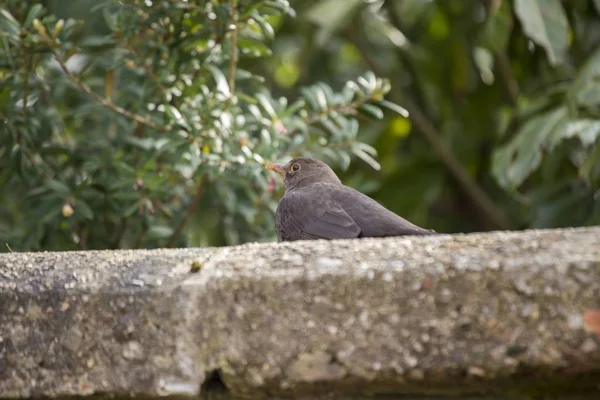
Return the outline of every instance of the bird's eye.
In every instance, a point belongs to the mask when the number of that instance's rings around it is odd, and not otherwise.
[[[293,172],[296,172],[301,169],[300,164],[296,163],[294,163],[291,168],[292,173]]]

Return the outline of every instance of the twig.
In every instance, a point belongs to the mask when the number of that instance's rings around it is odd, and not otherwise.
[[[180,235],[183,229],[198,206],[203,195],[207,179],[207,174],[203,174],[197,186],[196,193],[189,206],[184,216],[179,223],[170,237],[167,242],[166,247],[171,247],[175,241]]]
[[[154,82],[157,88],[164,92],[168,91],[167,90],[162,83],[160,78],[156,74],[153,69],[148,66],[144,61],[140,63],[146,73]],[[146,57],[142,57],[140,54],[123,35],[119,32],[117,35],[124,45],[127,50],[137,59],[143,60]]]
[[[95,100],[104,106],[128,118],[141,124],[157,130],[168,132],[171,130],[167,127],[158,125],[147,119],[139,115],[126,110],[123,108],[115,104],[111,101],[95,93],[77,77],[71,73],[63,62],[55,55],[57,61],[65,73],[79,88],[81,90],[91,96]]]
[[[495,52],[497,64],[500,75],[505,84],[504,87],[506,88],[507,94],[512,105],[515,106],[517,105],[519,91],[519,87],[517,81],[513,75],[510,63],[505,51],[501,51],[496,53]]]
[[[488,217],[496,226],[502,229],[510,229],[512,225],[503,213],[501,209],[496,206],[484,191],[458,161],[444,143],[442,136],[434,125],[429,120],[421,109],[398,90],[391,91],[392,100],[397,103],[401,104],[409,113],[414,124],[430,143],[434,152],[437,156],[446,166],[465,192]],[[383,75],[382,68],[374,61],[359,40],[353,40],[354,45],[359,49],[365,61],[371,69],[379,75]]]
[[[115,236],[115,239],[112,246],[113,249],[118,249],[120,248],[120,244],[124,234],[127,228],[129,219],[125,218],[121,218],[121,219],[118,230]]]
[[[463,188],[466,193],[476,204],[490,219],[497,227],[504,229],[510,229],[512,225],[500,208],[497,207],[485,192],[465,169],[457,160],[448,148],[445,146],[440,134],[435,127],[418,107],[397,91],[392,93],[395,101],[401,104],[409,113],[413,122],[418,129],[426,138],[432,146],[433,150],[439,158],[446,166],[454,177]]]
[[[513,106],[517,105],[519,90],[518,83],[513,74],[510,62],[505,49],[494,51],[494,54],[500,77],[504,81],[504,85],[508,99]],[[488,1],[480,1],[481,6],[487,9],[488,16],[495,14],[500,6],[502,5],[502,0],[490,0]]]
[[[78,237],[79,239],[77,243],[80,250],[86,250],[88,249],[87,245],[87,241],[86,234],[83,230],[80,224],[77,224]]]
[[[355,108],[350,105],[346,105],[348,106],[343,106],[338,108],[336,107],[331,107],[324,110],[322,112],[316,113],[310,116],[305,120],[305,124],[310,125],[318,122],[325,116],[335,111],[343,115],[352,115],[356,112]]]
[[[57,105],[53,102],[52,95],[46,87],[45,81],[42,76],[37,75],[37,79],[39,83],[40,90],[42,94],[43,99],[49,107],[55,110],[56,117],[60,122],[60,127],[58,128],[60,131],[64,131],[64,125],[65,127],[64,119],[62,115],[58,110]]]
[[[233,96],[235,89],[235,76],[238,59],[237,45],[238,27],[238,21],[237,0],[231,0],[230,3],[231,9],[232,29],[231,33],[230,52],[228,83],[231,95]]]
[[[373,100],[373,99],[369,97],[365,97],[357,100],[349,104],[345,105],[337,105],[332,107],[328,107],[324,110],[320,112],[312,114],[305,119],[305,124],[310,125],[320,121],[323,117],[334,112],[344,115],[351,115],[355,116],[357,114],[357,110],[361,105]]]
[[[32,63],[31,56],[28,52],[25,55],[26,60],[25,65],[24,78],[23,76],[24,93],[22,109],[23,114],[25,114],[27,109],[29,93],[29,78],[31,65]]]
[[[90,87],[85,84],[75,75],[68,69],[65,63],[59,55],[54,46],[54,44],[49,37],[45,38],[56,60],[60,67],[70,80],[82,91],[90,96],[99,103],[117,113],[141,124],[157,130],[166,132],[171,131],[169,127],[158,125],[151,121],[137,114],[131,112],[115,104],[110,100],[95,93]]]

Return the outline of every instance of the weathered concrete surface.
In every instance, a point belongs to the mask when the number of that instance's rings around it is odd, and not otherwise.
[[[0,398],[88,395],[198,396],[204,381],[204,398],[221,393],[234,398],[363,398],[370,396],[395,399],[397,395],[483,395],[518,398],[539,393],[560,398],[600,398],[600,339],[585,322],[585,312],[600,309],[600,228],[425,237],[302,242],[287,244],[251,244],[232,248],[146,251],[0,254]]]

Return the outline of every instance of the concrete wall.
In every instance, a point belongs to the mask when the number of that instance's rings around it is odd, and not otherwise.
[[[479,398],[600,398],[600,227],[576,229],[338,241],[254,244],[228,248],[142,251],[2,254],[0,258],[0,398],[108,395],[112,396],[244,398],[428,398],[475,396]]]

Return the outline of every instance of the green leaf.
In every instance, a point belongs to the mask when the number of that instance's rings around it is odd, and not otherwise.
[[[114,46],[118,42],[110,35],[106,35],[104,36],[95,36],[89,37],[81,41],[80,46],[86,48],[92,48],[97,50]]]
[[[355,95],[361,96],[359,97],[364,97],[366,94],[363,90],[357,83],[352,81],[349,81],[345,83],[344,91],[349,93],[353,93],[352,99]]]
[[[594,148],[587,156],[587,157],[583,162],[579,170],[579,176],[583,178],[589,186],[598,179],[597,184],[600,184],[600,142]],[[600,192],[598,194],[600,197]]]
[[[320,110],[324,110],[327,109],[327,105],[328,101],[327,102],[327,97],[324,90],[320,87],[315,85],[314,92],[316,100],[316,101]]]
[[[40,154],[50,156],[59,156],[57,155],[69,156],[73,153],[70,147],[64,145],[60,145],[52,144],[50,145],[46,145],[39,149]]]
[[[19,22],[15,19],[9,11],[3,8],[0,8],[0,27],[2,27],[10,34],[15,35],[19,35],[20,31],[20,26]]]
[[[27,28],[31,26],[33,22],[33,20],[40,17],[42,13],[43,9],[43,5],[41,4],[35,4],[30,8],[28,13],[25,19],[23,26]]]
[[[363,151],[369,154],[374,157],[377,156],[377,150],[373,147],[365,143],[359,142],[358,141],[355,145],[356,148],[360,148]]]
[[[355,140],[358,134],[359,127],[359,123],[356,119],[352,118],[353,119],[346,119],[346,122],[344,127],[346,135],[350,140]]]
[[[330,148],[329,148],[326,147],[321,150],[324,157],[328,158],[330,162],[337,162],[339,158],[337,152]]]
[[[585,200],[590,197],[588,192],[580,189],[571,182],[566,187],[561,185],[563,189],[561,195],[552,198],[538,205],[538,209],[533,211],[534,218],[530,227],[539,229],[569,226],[571,221],[581,219],[582,214],[587,212],[581,207],[585,204]],[[554,186],[561,187],[558,184]]]
[[[305,107],[306,103],[307,102],[303,99],[298,99],[293,103],[281,114],[281,118],[284,118],[288,116],[296,114],[299,110]]]
[[[600,15],[600,0],[593,0],[593,3],[595,7],[598,14]]]
[[[492,12],[486,22],[481,35],[480,38],[481,45],[494,53],[502,52],[507,46],[512,31],[513,21],[511,12],[510,1],[499,1],[500,5],[494,10]]]
[[[300,87],[300,92],[305,99],[308,104],[312,109],[313,110],[317,111],[321,111],[322,110],[319,104],[319,102],[317,98],[316,92],[314,87],[302,87],[301,89]]]
[[[515,13],[519,17],[525,33],[532,40],[545,49],[550,63],[555,66],[561,64],[565,59],[569,44],[569,23],[565,12],[561,4],[560,0],[515,0]]]
[[[276,119],[277,115],[269,98],[263,93],[257,93],[255,96],[259,103],[262,107],[272,119]]]
[[[264,83],[265,82],[265,78],[261,76],[252,73],[246,70],[239,68],[237,68],[235,72],[237,72],[235,76],[237,80],[245,80],[250,79],[255,80],[260,83]]]
[[[151,239],[162,239],[167,238],[171,236],[173,232],[173,229],[168,226],[165,225],[161,226],[153,226],[149,229],[148,233],[148,237]]]
[[[575,80],[569,90],[568,95],[571,102],[586,106],[595,107],[600,99],[600,48],[598,48],[586,61],[584,65],[579,72]]]
[[[108,8],[103,8],[102,10],[102,14],[107,26],[108,26],[110,30],[114,32],[119,30],[118,19],[118,14],[113,12]]]
[[[92,210],[88,204],[83,200],[78,198],[75,203],[75,213],[79,213],[80,214],[85,218],[90,220],[94,218],[94,214]]]
[[[224,74],[218,68],[213,65],[209,65],[208,68],[215,81],[217,85],[217,90],[229,97],[231,94],[228,82]]]
[[[491,167],[491,172],[494,177],[500,186],[504,188],[510,188],[513,186],[509,176],[508,172],[510,168],[513,156],[513,151],[507,147],[504,147],[497,150],[492,154]]]
[[[325,118],[319,121],[329,132],[332,136],[336,136],[341,134],[341,131],[339,126],[338,126],[330,120]]]
[[[12,150],[11,153],[11,158],[13,161],[13,166],[15,170],[19,176],[23,177],[23,173],[24,165],[25,161],[23,155],[23,150],[20,145],[15,145]]]
[[[263,34],[266,38],[270,40],[274,39],[275,33],[273,28],[258,12],[254,12],[252,15],[252,19],[258,24]]]
[[[549,108],[553,104],[549,96],[538,96],[531,98],[521,96],[518,100],[517,109],[515,110],[519,118],[524,120],[528,119],[542,111]]]
[[[351,158],[349,154],[345,151],[340,151],[339,154],[341,160],[340,162],[340,166],[345,172],[349,167],[351,162]]]
[[[366,93],[371,93],[376,89],[377,85],[377,80],[374,74],[370,71],[369,71],[363,76],[361,76],[357,78],[357,82],[364,87],[364,89],[368,92]]]
[[[409,117],[409,112],[403,107],[394,103],[390,102],[386,100],[382,100],[377,103],[377,104],[381,106],[385,107],[394,112],[395,112],[404,117],[407,118]]]
[[[561,140],[573,137],[578,137],[584,146],[588,147],[594,143],[600,136],[600,120],[586,119],[580,119],[568,123],[565,130],[555,130],[552,135],[548,138],[547,148],[551,151]]]
[[[352,148],[352,152],[376,170],[380,170],[381,166],[373,157],[370,153],[372,153],[376,150],[371,147],[363,143],[355,143]]]
[[[579,91],[576,96],[577,103],[585,108],[593,110],[600,104],[600,85],[597,83],[600,82],[600,78],[597,82],[591,82],[589,86]]]
[[[358,109],[362,111],[377,119],[382,119],[384,116],[383,111],[379,108],[371,104],[362,104]]]
[[[270,132],[266,129],[261,129],[261,133],[260,131],[261,136],[261,140],[265,145],[270,146],[272,142],[272,138]]]
[[[58,181],[51,179],[49,179],[44,182],[45,186],[57,193],[64,196],[68,196],[71,192],[68,186]]]
[[[484,83],[491,85],[494,80],[493,68],[494,64],[494,57],[492,53],[488,50],[486,48],[477,46],[473,50],[473,60],[479,71],[479,74]]]
[[[165,106],[165,110],[170,119],[185,129],[190,130],[191,130],[191,128],[179,110],[174,106],[169,104]]]
[[[60,207],[55,207],[57,208],[52,208],[46,211],[44,215],[38,220],[41,225],[49,223],[61,218]]]
[[[273,1],[265,1],[263,6],[275,9],[281,12],[286,14],[291,17],[295,17],[296,15],[294,9],[292,9],[287,1],[284,3]]]
[[[351,20],[353,16],[359,9],[362,4],[362,0],[326,0],[317,3],[305,13],[305,18],[309,21],[317,25],[321,28],[318,32],[317,37],[318,44],[322,46],[327,42],[332,33],[336,31],[343,23]]]
[[[555,133],[556,130],[564,130],[566,126],[566,119],[568,112],[566,105],[555,109],[532,118],[526,122],[514,138],[506,145],[495,151],[492,158],[492,173],[500,185],[507,189],[513,190],[520,186],[529,175],[540,165],[542,158],[542,147],[550,136],[561,133]]]
[[[272,54],[272,50],[268,47],[262,42],[256,39],[247,37],[238,37],[238,45],[240,50],[242,54],[250,56],[258,57],[269,56]]]
[[[48,188],[43,186],[39,186],[41,187],[37,187],[30,190],[26,193],[26,196],[30,197],[34,197],[39,196],[48,192]]]
[[[123,211],[123,216],[125,217],[129,217],[131,216],[140,209],[139,201],[138,203],[136,200],[136,202],[132,204]]]
[[[140,148],[144,150],[149,150],[153,148],[155,144],[155,140],[151,138],[126,137],[124,141],[132,145]],[[168,110],[168,107],[166,107],[165,110]],[[173,119],[174,117],[175,116],[171,117]]]

